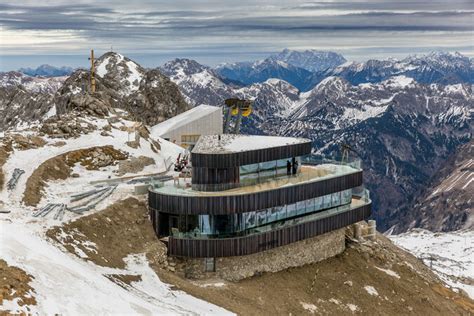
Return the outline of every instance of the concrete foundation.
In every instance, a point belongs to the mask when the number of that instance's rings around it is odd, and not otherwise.
[[[214,268],[215,272],[209,272],[209,259],[197,259],[185,258],[183,264],[184,272],[186,277],[194,279],[219,278],[230,281],[236,281],[257,275],[266,272],[276,272],[287,269],[321,261],[341,253],[345,250],[345,228],[330,232],[329,233],[266,251],[246,256],[218,258],[214,258]]]

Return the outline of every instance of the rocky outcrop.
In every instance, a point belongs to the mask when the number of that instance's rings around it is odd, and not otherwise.
[[[166,119],[181,113],[189,109],[189,107],[182,96],[177,86],[169,78],[165,76],[157,69],[147,71],[138,89],[138,90],[128,97],[125,108],[136,120],[150,125],[154,125]]]
[[[46,94],[28,91],[21,86],[10,86],[8,87],[0,87],[0,131],[12,127],[18,126],[25,122],[39,122],[50,111],[52,106],[51,97]]]
[[[128,111],[133,118],[145,124],[153,125],[187,110],[189,106],[181,94],[178,87],[157,69],[147,70],[128,58],[117,53],[110,52],[105,54],[96,60],[96,92],[90,93],[90,74],[88,70],[79,69],[73,72],[67,79],[43,78],[35,78],[26,76],[20,73],[0,74],[0,115],[0,129],[4,129],[17,126],[22,123],[39,122],[52,116],[61,116],[74,111],[80,112],[99,117],[104,117],[116,108]]]
[[[116,53],[106,53],[96,61],[96,93],[89,93],[89,71],[79,70],[73,73],[54,98],[60,114],[75,110],[84,111],[91,115],[106,116],[112,108],[119,108],[128,111],[133,118],[146,124],[153,125],[187,110],[188,106],[176,85],[172,82],[157,69],[146,70],[128,58]]]
[[[434,232],[443,231],[454,231],[462,229],[474,229],[474,202],[472,198],[474,194],[474,140],[470,142],[460,147],[434,175],[428,187],[418,192],[414,201],[405,208],[399,222],[394,228],[394,232],[402,232],[415,227],[427,229]]]

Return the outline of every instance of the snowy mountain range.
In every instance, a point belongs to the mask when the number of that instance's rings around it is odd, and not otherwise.
[[[421,83],[438,83],[445,84],[468,83],[474,83],[474,64],[472,60],[458,53],[433,52],[426,55],[413,55],[401,60],[392,59],[384,60],[370,60],[362,63],[354,62],[347,62],[337,67],[315,75],[320,77],[335,76],[339,76],[344,78],[354,84],[370,82],[379,82],[387,79],[393,76],[402,75],[412,78]]]
[[[304,90],[311,85],[312,72],[302,68],[297,67],[280,60],[273,58],[267,58],[267,59],[251,62],[240,62],[229,64],[223,64],[218,66],[215,70],[220,76],[248,85],[255,83],[263,82],[271,78],[275,78],[285,80],[299,89]]]
[[[43,64],[36,68],[21,68],[17,71],[26,75],[36,77],[54,77],[67,76],[71,74],[74,70],[72,67],[63,66],[61,67],[57,67],[46,64]]]
[[[286,81],[303,91],[311,90],[318,83],[328,77],[337,76],[345,79],[355,85],[362,83],[374,83],[383,81],[395,76],[401,75],[412,78],[421,83],[439,83],[443,84],[474,83],[474,65],[473,60],[459,53],[432,52],[426,55],[413,55],[401,60],[394,59],[380,60],[369,60],[365,62],[348,62],[340,55],[333,52],[309,51],[300,52],[288,50],[284,50],[283,52],[273,55],[266,59],[253,62],[243,62],[219,65],[216,69],[219,75],[248,85],[257,82],[262,82],[270,78],[278,78]]]
[[[303,92],[284,80],[272,79],[242,87],[228,85],[210,68],[198,65],[195,61],[188,60],[184,63],[173,61],[166,64],[166,73],[179,87],[181,92],[191,105],[203,104],[222,105],[225,98],[235,96],[254,100],[252,119],[243,121],[243,130],[249,133],[307,137],[313,140],[316,153],[337,157],[340,153],[340,144],[345,143],[351,144],[363,160],[366,180],[372,192],[375,205],[375,218],[380,221],[379,228],[387,229],[397,222],[396,210],[401,205],[408,204],[416,192],[425,186],[447,158],[461,144],[469,140],[472,135],[472,86],[468,83],[448,85],[438,84],[424,84],[404,75],[393,76],[380,82],[354,85],[343,78],[334,76],[326,78],[309,91]],[[192,70],[185,67],[192,64]]]

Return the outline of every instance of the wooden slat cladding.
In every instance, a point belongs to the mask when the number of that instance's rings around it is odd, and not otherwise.
[[[232,153],[195,153],[191,152],[191,159],[193,167],[220,168],[229,168],[256,163],[257,163],[307,155],[311,153],[311,141],[288,145],[284,145],[280,147],[276,147]]]
[[[239,167],[225,168],[207,168],[197,167],[193,166],[192,171],[192,179],[193,189],[195,184],[199,185],[214,184],[229,184],[229,188],[236,187],[231,185],[233,183],[239,183],[240,179],[240,171]]]
[[[362,185],[362,171],[356,172],[329,179],[319,181],[302,183],[297,185],[282,187],[277,189],[244,194],[233,195],[200,196],[172,195],[149,191],[149,207],[151,211],[158,211],[175,214],[180,214],[195,215],[200,214],[221,215],[254,211],[293,203],[353,188]]]
[[[248,255],[282,246],[319,235],[344,227],[368,218],[371,214],[371,204],[367,204],[355,209],[326,218],[260,234],[232,238],[212,239],[190,239],[169,237],[168,251],[168,255],[175,256],[202,258],[209,257],[207,258],[238,256]]]

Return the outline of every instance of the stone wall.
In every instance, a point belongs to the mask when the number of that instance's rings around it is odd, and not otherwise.
[[[216,278],[216,277],[231,281],[236,281],[266,272],[277,272],[292,267],[296,267],[320,261],[334,256],[341,253],[345,250],[345,228],[280,247],[266,251],[246,256],[215,258],[215,272],[205,272],[205,268],[204,259],[184,259],[182,266],[186,277],[196,279]]]

